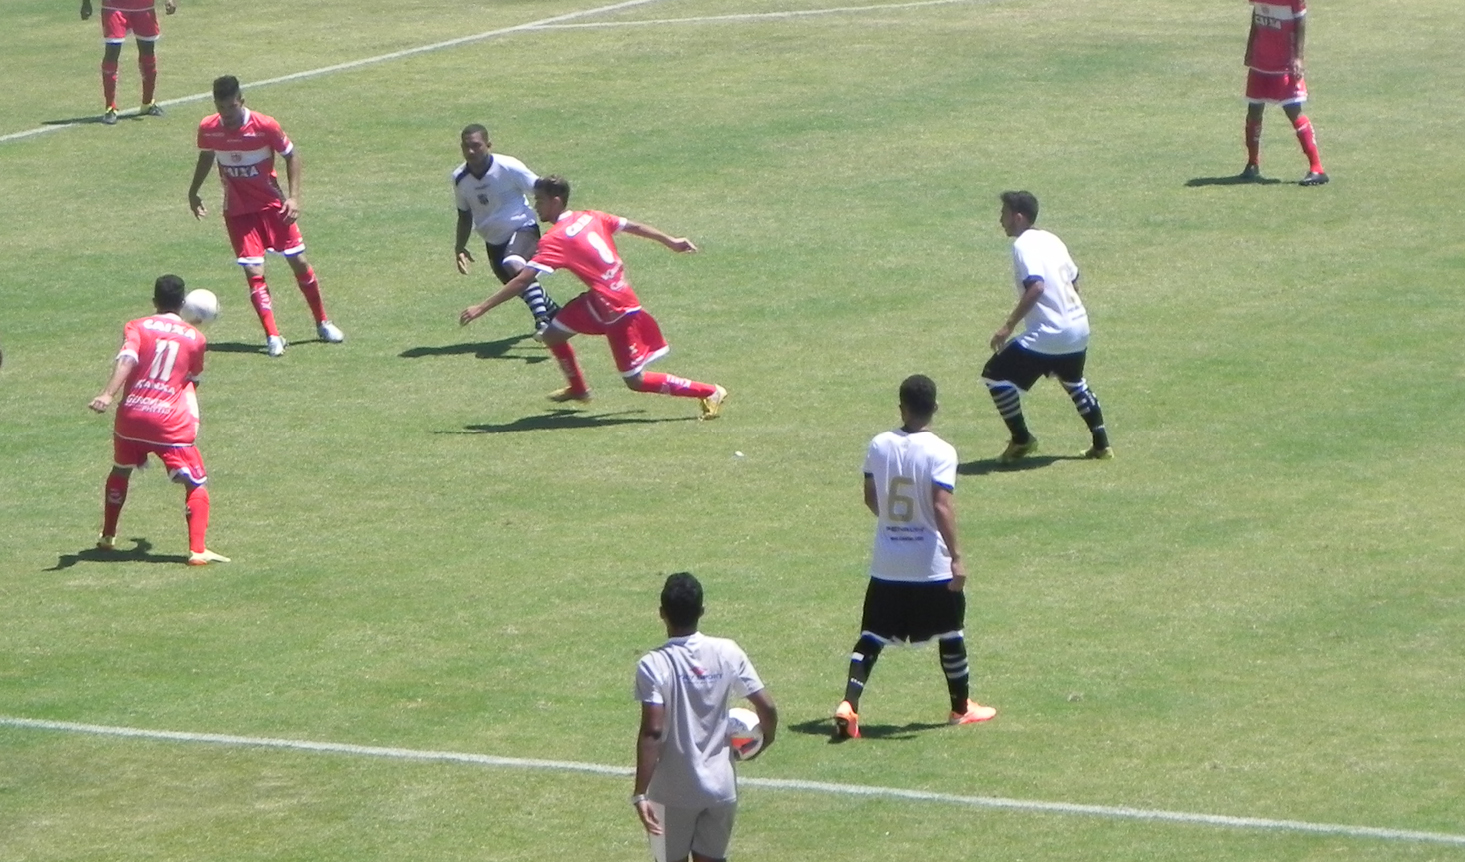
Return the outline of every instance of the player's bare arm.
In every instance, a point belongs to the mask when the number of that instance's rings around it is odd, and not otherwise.
[[[966,577],[957,542],[956,518],[953,491],[936,485],[933,489],[933,506],[935,523],[938,531],[946,544],[951,556],[952,579],[947,587],[952,591],[957,593],[963,590]]]
[[[636,765],[632,803],[645,830],[652,835],[663,834],[663,828],[656,818],[654,810],[646,795],[660,755],[662,739],[664,733],[665,709],[663,705],[643,703],[636,747]]]
[[[763,733],[763,744],[748,760],[753,760],[760,756],[773,744],[778,725],[778,714],[776,706],[766,688],[748,695],[748,699],[752,704],[759,719],[759,725]]]
[[[297,150],[292,148],[290,153],[284,156],[286,168],[288,193],[286,199],[282,202],[281,215],[286,224],[291,224],[298,220],[300,214],[299,205],[303,165]]]
[[[192,182],[188,192],[188,201],[195,218],[200,220],[207,215],[207,209],[199,196],[199,191],[210,173],[214,164],[215,156],[212,150],[201,150],[198,157]]]
[[[650,226],[634,222],[627,219],[622,231],[637,236],[657,241],[673,251],[681,253],[694,253],[699,249],[686,237],[673,237],[658,229]]]
[[[1025,290],[1014,309],[1002,326],[994,334],[990,343],[991,349],[995,352],[1000,351],[1011,337],[1017,326],[1037,303],[1043,292],[1045,286],[1042,279],[1034,278],[1026,284]]]
[[[89,19],[93,13],[93,10],[91,0],[82,0],[80,7],[80,17],[83,21]]]
[[[518,295],[536,279],[538,272],[530,267],[525,267],[500,289],[489,297],[482,303],[468,308],[461,312],[459,320],[460,325],[466,325],[506,301]]]
[[[113,401],[125,382],[128,376],[136,365],[136,361],[130,356],[125,356],[117,359],[112,376],[100,394],[95,397],[88,405],[91,410],[97,413],[104,413]]]
[[[465,275],[469,274],[470,264],[475,260],[466,247],[472,233],[472,215],[470,211],[458,210],[458,217],[455,244],[455,255],[457,268],[460,273]]]
[[[879,517],[878,497],[873,476],[865,475],[863,486],[863,496],[864,502],[868,510],[875,516]]]
[[[1294,75],[1301,77],[1304,73],[1304,53],[1306,16],[1295,19],[1292,71]]]

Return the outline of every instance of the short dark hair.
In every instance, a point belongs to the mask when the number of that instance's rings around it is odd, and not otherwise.
[[[226,75],[216,78],[213,82],[212,88],[213,98],[217,101],[225,101],[238,97],[241,93],[241,86],[236,76]]]
[[[1024,216],[1029,224],[1035,223],[1038,217],[1039,205],[1035,196],[1027,191],[1005,191],[1000,196],[1003,207],[1012,213]]]
[[[937,392],[935,382],[925,375],[918,374],[910,376],[903,381],[899,389],[899,403],[916,417],[929,419],[935,413]]]
[[[560,175],[550,175],[537,178],[534,187],[536,192],[547,197],[559,198],[568,206],[571,190],[569,181]]]
[[[661,608],[666,621],[672,626],[679,629],[695,626],[703,613],[703,589],[697,578],[688,572],[678,572],[667,577],[661,595]]]
[[[184,280],[175,275],[169,274],[160,277],[155,281],[154,294],[154,303],[159,312],[170,313],[175,313],[180,310],[183,304],[186,291]]]
[[[474,134],[481,134],[484,138],[486,142],[490,140],[488,129],[484,125],[475,123],[464,127],[459,138],[465,138]]]

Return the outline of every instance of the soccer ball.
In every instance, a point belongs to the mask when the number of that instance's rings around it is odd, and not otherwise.
[[[746,708],[736,707],[729,710],[728,722],[729,726],[729,740],[732,756],[736,760],[746,760],[756,755],[763,745],[763,731],[756,713]]]
[[[219,316],[220,308],[217,296],[212,292],[206,289],[195,289],[186,294],[180,312],[180,316],[189,323],[196,326],[206,325],[212,322]]]

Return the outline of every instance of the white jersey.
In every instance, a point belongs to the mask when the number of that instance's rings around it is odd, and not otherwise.
[[[729,746],[728,713],[730,699],[756,693],[764,687],[745,652],[731,639],[704,636],[701,632],[673,639],[642,657],[637,665],[635,687],[638,702],[664,706],[665,724],[661,753],[647,792],[651,800],[671,807],[702,809],[736,800],[736,784]]]
[[[954,491],[957,462],[956,449],[930,431],[912,433],[896,430],[877,435],[869,445],[863,470],[874,482],[879,509],[870,574],[872,578],[895,581],[924,582],[949,580],[952,576],[950,551],[937,528],[934,504],[935,487]]]
[[[1016,340],[1020,346],[1034,352],[1053,355],[1076,353],[1087,349],[1090,331],[1087,313],[1075,287],[1079,272],[1065,245],[1055,234],[1030,227],[1014,240],[1013,253],[1016,289],[1022,296],[1030,279],[1037,278],[1043,281],[1044,289],[1036,304],[1024,317],[1025,332]]]
[[[529,203],[537,176],[520,161],[512,157],[494,154],[483,178],[476,177],[464,162],[451,173],[457,210],[471,213],[474,228],[487,243],[497,245],[506,243],[515,231],[537,225],[536,216]]]

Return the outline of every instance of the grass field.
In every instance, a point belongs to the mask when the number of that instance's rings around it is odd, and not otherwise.
[[[629,693],[635,657],[661,640],[655,600],[664,573],[690,568],[708,585],[707,632],[739,638],[779,701],[787,731],[743,776],[1436,833],[1439,840],[1143,820],[745,786],[733,854],[739,859],[1413,860],[1465,858],[1465,528],[1461,524],[1465,244],[1461,45],[1465,28],[1456,0],[1315,4],[1309,29],[1310,106],[1332,185],[1299,189],[1306,165],[1280,112],[1267,113],[1263,185],[1206,183],[1240,170],[1245,4],[1004,0],[897,6],[852,0],[855,10],[808,16],[823,0],[660,0],[439,50],[252,89],[254,82],[588,10],[585,0],[183,1],[159,48],[163,100],[204,93],[216,74],[238,74],[250,105],[281,119],[305,160],[303,232],[345,345],[320,345],[282,261],[268,265],[289,353],[270,361],[219,222],[194,222],[184,202],[206,99],[172,106],[168,116],[5,137],[99,111],[97,31],[66,3],[5,0],[0,132],[0,717],[629,766],[637,711]],[[0,724],[0,860],[645,859],[625,777],[101,736]],[[621,244],[635,284],[674,346],[661,369],[723,384],[734,394],[721,421],[696,423],[694,403],[626,392],[600,342],[579,345],[597,400],[584,411],[551,411],[542,396],[562,382],[516,304],[460,330],[456,312],[490,291],[488,271],[454,272],[449,172],[465,123],[489,124],[497,149],[575,182],[575,200],[691,236],[704,251],[688,258],[632,238]],[[825,738],[857,624],[872,525],[859,500],[859,465],[869,437],[896,423],[895,386],[916,371],[942,387],[937,429],[958,448],[975,696],[1001,710],[990,725],[949,730],[935,651],[887,653],[862,707],[872,739],[834,747]],[[147,312],[152,279],[169,271],[223,298],[201,396],[214,516],[209,543],[235,563],[189,569],[178,492],[155,470],[134,477],[116,560],[93,553],[112,421],[84,409],[105,381],[124,320]],[[1074,460],[1087,435],[1058,386],[1040,383],[1027,408],[1045,454],[1018,470],[996,467],[1005,432],[978,377],[989,336],[1012,305],[1009,243],[997,226],[997,192],[1030,188],[1081,266],[1095,334],[1088,365],[1119,455],[1107,464]],[[124,48],[120,96],[136,102],[135,49]],[[562,274],[546,284],[563,301],[578,289]]]

